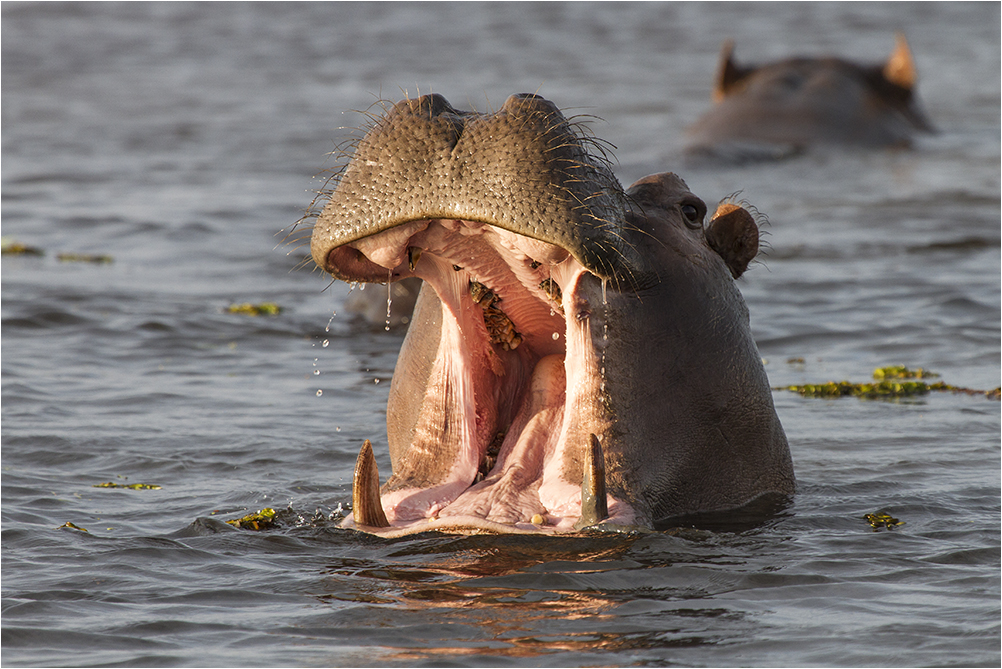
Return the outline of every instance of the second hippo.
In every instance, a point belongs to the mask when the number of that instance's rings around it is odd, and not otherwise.
[[[757,66],[739,65],[735,59],[733,41],[724,44],[713,93],[714,106],[686,131],[685,151],[689,157],[734,160],[781,158],[799,153],[814,145],[830,145],[860,148],[895,147],[909,146],[917,134],[933,132],[933,128],[918,104],[916,91],[917,71],[905,37],[899,33],[894,51],[883,64],[864,65],[833,57],[813,58],[792,58]]]

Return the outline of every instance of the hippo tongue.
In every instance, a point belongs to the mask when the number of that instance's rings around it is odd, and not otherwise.
[[[409,449],[394,461],[394,473],[382,489],[381,504],[374,489],[378,480],[370,447],[360,454],[354,489],[355,523],[373,528],[391,526],[390,532],[405,533],[438,528],[503,531],[569,531],[607,517],[604,466],[598,438],[609,426],[602,412],[600,355],[603,313],[596,301],[602,283],[560,248],[484,224],[453,220],[427,220],[408,223],[332,250],[332,262],[368,275],[418,276],[434,289],[441,304],[441,331],[436,350],[421,357],[435,356],[425,387],[409,389],[423,397]],[[633,511],[613,498],[608,511],[618,522],[631,522]]]

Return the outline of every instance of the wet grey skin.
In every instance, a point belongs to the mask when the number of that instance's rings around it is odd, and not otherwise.
[[[894,51],[885,63],[864,65],[833,57],[815,58],[792,58],[757,66],[741,65],[734,59],[734,44],[728,40],[723,47],[713,93],[714,106],[687,129],[684,145],[687,156],[698,159],[746,160],[780,158],[798,154],[813,146],[838,146],[854,148],[909,147],[917,135],[935,131],[919,105],[916,91],[917,73],[911,51],[904,36],[899,33]]]
[[[354,508],[344,525],[389,537],[433,530],[463,533],[564,533],[588,529],[651,528],[659,520],[696,512],[736,509],[763,496],[793,494],[794,476],[787,440],[773,406],[769,384],[749,328],[749,315],[735,282],[758,252],[758,228],[753,215],[738,203],[723,203],[705,226],[706,206],[675,173],[652,174],[624,191],[589,137],[549,102],[535,95],[512,96],[493,114],[456,111],[442,96],[430,95],[394,104],[360,140],[316,221],[311,243],[314,262],[339,280],[385,283],[416,277],[424,280],[394,372],[387,410],[387,432],[392,472],[377,491],[379,475],[369,442],[361,448],[353,489]]]

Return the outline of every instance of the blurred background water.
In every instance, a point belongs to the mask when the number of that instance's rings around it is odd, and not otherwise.
[[[538,92],[572,114],[593,115],[592,131],[616,145],[617,173],[624,185],[648,173],[675,170],[709,203],[736,191],[769,216],[767,254],[740,281],[773,386],[846,379],[866,381],[875,367],[899,363],[934,370],[949,384],[988,390],[1000,384],[1000,16],[998,3],[677,4],[673,3],[421,4],[3,4],[2,11],[2,235],[44,251],[42,256],[3,256],[2,273],[2,644],[6,665],[767,665],[1000,665],[1000,404],[978,396],[935,394],[900,401],[820,400],[776,390],[776,405],[791,442],[800,489],[792,505],[765,524],[724,528],[691,527],[641,536],[555,539],[425,536],[389,542],[339,530],[331,519],[350,498],[350,474],[361,440],[371,438],[386,477],[385,401],[401,334],[366,329],[341,311],[349,288],[299,266],[307,249],[282,242],[325,179],[329,159],[375,101],[438,91],[460,108],[490,109],[516,92]],[[834,53],[876,63],[888,57],[896,30],[905,31],[919,65],[919,94],[939,132],[910,151],[818,152],[780,163],[733,167],[687,166],[680,156],[682,132],[707,107],[722,40],[733,38],[745,63],[798,54]],[[258,533],[221,522],[265,507],[280,511],[274,525]],[[278,316],[247,316],[226,309],[239,302],[278,302]],[[883,510],[906,524],[875,532],[861,516]],[[114,262],[60,262],[58,253],[110,255]],[[95,488],[101,482],[157,484],[159,489]]]

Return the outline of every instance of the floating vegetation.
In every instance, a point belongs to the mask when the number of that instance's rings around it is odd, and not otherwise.
[[[866,520],[876,532],[883,528],[890,530],[897,526],[905,524],[904,522],[885,513],[879,512],[865,515],[861,517]]]
[[[137,490],[157,490],[161,489],[161,485],[143,483],[127,484],[119,484],[111,482],[105,482],[103,483],[95,484],[91,487],[102,488],[123,488]]]
[[[270,316],[280,314],[281,308],[278,304],[271,302],[257,303],[259,304],[246,303],[230,305],[227,310],[230,313],[251,315],[252,316],[266,315]]]
[[[259,512],[249,514],[241,518],[224,521],[237,528],[257,531],[269,525],[273,522],[276,512],[273,508],[263,508]]]
[[[84,532],[88,532],[88,530],[84,528],[80,527],[76,525],[71,522],[67,522],[55,529],[60,529],[64,528],[73,529]]]
[[[873,378],[877,380],[890,379],[934,378],[938,378],[939,374],[920,368],[912,370],[904,366],[890,366],[875,369],[873,373]]]
[[[794,385],[775,388],[775,390],[787,390],[796,392],[806,397],[831,398],[854,396],[865,399],[881,399],[898,398],[925,395],[931,392],[949,392],[973,395],[982,395],[990,399],[1000,400],[1000,388],[986,391],[954,386],[941,382],[927,383],[923,381],[899,381],[890,379],[936,378],[940,376],[936,373],[920,368],[913,370],[903,366],[891,366],[875,369],[873,375],[877,382],[855,383],[847,381],[831,381],[819,384]]]
[[[0,237],[0,254],[5,255],[20,255],[43,256],[45,252],[36,247],[32,247],[7,237]]]
[[[109,264],[114,262],[113,256],[102,254],[65,253],[58,253],[56,259],[62,262],[81,262],[99,264]]]
[[[885,381],[877,383],[852,383],[848,381],[840,381],[817,384],[811,384],[788,386],[782,389],[797,392],[806,397],[812,397],[831,398],[851,395],[864,398],[889,397],[903,397],[927,394],[930,390],[930,385],[922,382],[899,382]]]

